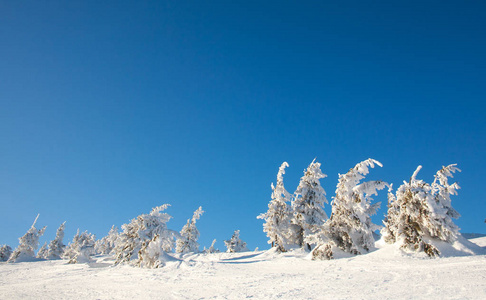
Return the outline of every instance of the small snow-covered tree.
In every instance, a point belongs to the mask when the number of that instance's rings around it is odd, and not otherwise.
[[[35,251],[39,245],[39,238],[45,233],[46,226],[39,230],[36,229],[35,225],[39,216],[38,214],[35,220],[31,227],[23,237],[19,238],[19,245],[13,252],[8,261],[9,262],[14,262],[27,261],[35,258]]]
[[[371,215],[375,214],[381,203],[370,204],[372,200],[371,195],[377,195],[377,191],[383,189],[387,184],[382,181],[372,181],[361,183],[360,182],[369,172],[369,168],[374,168],[374,165],[383,166],[377,161],[372,159],[368,159],[359,163],[353,168],[343,175],[340,174],[335,196],[332,203],[332,213],[330,218],[322,228],[321,234],[325,236],[316,239],[320,242],[313,252],[313,259],[329,259],[333,257],[332,248],[337,247],[343,251],[353,254],[358,254],[369,251],[374,245],[373,232],[381,227],[371,222]]]
[[[95,249],[96,253],[103,254],[108,254],[112,252],[116,244],[116,241],[119,236],[118,229],[114,224],[106,236],[101,239],[97,241],[96,240]]]
[[[96,239],[94,234],[88,233],[87,231],[80,233],[78,228],[77,232],[72,241],[65,250],[62,257],[69,260],[69,263],[83,263],[91,261],[91,256],[95,254],[95,243]]]
[[[291,201],[292,196],[287,191],[284,186],[283,180],[283,176],[285,173],[285,168],[289,166],[287,162],[283,162],[279,169],[277,176],[277,182],[275,186],[271,184],[272,191],[271,200],[268,205],[268,209],[266,213],[261,214],[256,218],[265,220],[263,226],[263,230],[269,238],[268,243],[277,248],[278,251],[282,252],[286,251],[289,243],[291,244],[290,238],[291,228],[290,230],[291,218],[292,217],[290,208],[287,202]]]
[[[67,222],[63,222],[59,227],[56,232],[56,236],[49,244],[48,249],[44,258],[51,260],[56,259],[60,259],[62,256],[64,252],[66,246],[63,243],[65,224]]]
[[[130,223],[122,225],[122,231],[116,241],[116,245],[113,251],[115,258],[115,264],[128,263],[144,267],[157,267],[161,265],[156,263],[164,261],[165,252],[171,252],[174,246],[174,239],[178,237],[178,233],[167,228],[167,223],[172,217],[166,213],[162,213],[170,204],[166,204],[153,208],[149,214],[144,214],[140,215],[136,218],[132,219]]]
[[[200,217],[203,213],[202,207],[199,207],[193,214],[192,219],[188,219],[186,225],[185,224],[180,232],[180,236],[176,242],[176,253],[198,252],[199,246],[197,242],[200,234],[196,226],[196,222]]]
[[[401,249],[416,252],[425,252],[428,256],[433,257],[439,256],[440,252],[433,244],[433,240],[438,240],[453,243],[459,236],[459,228],[453,223],[452,218],[459,218],[459,213],[452,208],[450,196],[456,194],[459,187],[457,183],[449,185],[448,181],[448,177],[452,177],[452,173],[459,171],[455,163],[439,170],[432,185],[416,178],[418,173],[422,167],[418,167],[408,182],[405,181],[396,191],[396,196],[389,192],[389,198],[388,213],[384,222],[385,227],[382,229],[382,233],[384,241],[391,244],[398,243]]]
[[[248,249],[246,246],[246,242],[242,241],[239,236],[240,231],[239,230],[235,230],[230,240],[225,240],[224,242],[227,248],[227,252],[239,252],[248,251]]]
[[[215,243],[216,243],[216,239],[215,238],[212,242],[211,246],[207,249],[205,248],[203,252],[207,254],[210,253],[216,253],[220,252],[219,250],[214,247]]]
[[[166,242],[167,244],[166,238],[162,238],[157,233],[150,241],[146,241],[142,242],[141,250],[139,252],[139,258],[136,262],[136,265],[140,267],[151,268],[160,268],[165,266],[167,261],[172,261],[176,259],[163,250],[167,247]]]
[[[47,242],[45,242],[42,247],[41,247],[37,253],[36,257],[40,259],[46,259],[47,255],[47,250],[48,252],[47,246]]]
[[[304,176],[300,179],[300,183],[295,192],[292,204],[293,217],[292,218],[291,236],[293,237],[293,243],[310,251],[312,242],[311,236],[318,232],[326,219],[327,219],[327,215],[324,210],[324,204],[328,203],[325,191],[322,187],[319,180],[328,176],[323,174],[320,168],[321,164],[313,160],[312,162],[304,172]]]
[[[10,246],[6,245],[1,245],[0,248],[0,262],[3,262],[8,260],[12,253],[12,248]]]

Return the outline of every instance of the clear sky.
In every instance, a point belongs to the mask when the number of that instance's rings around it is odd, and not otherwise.
[[[419,177],[429,182],[441,166],[457,162],[462,171],[455,178],[462,188],[452,204],[463,216],[457,221],[463,232],[486,232],[485,174],[486,166],[486,1],[87,1],[0,1],[0,243],[15,246],[39,212],[38,226],[48,225],[43,241],[52,239],[59,224],[66,220],[66,244],[79,228],[103,237],[114,223],[118,226],[162,203],[171,203],[169,228],[179,230],[200,204],[206,212],[198,223],[201,246],[208,246],[215,237],[219,248],[224,249],[223,241],[237,228],[250,248],[268,248],[258,215],[266,210],[279,165],[286,160],[290,165],[284,178],[288,192],[294,192],[303,171],[315,157],[328,177],[320,181],[331,201],[339,175],[369,156],[383,163],[384,167],[372,170],[369,179],[383,179],[397,186],[409,178],[419,164],[424,165]],[[386,194],[383,190],[375,200],[384,202],[374,221],[380,222],[386,209]]]

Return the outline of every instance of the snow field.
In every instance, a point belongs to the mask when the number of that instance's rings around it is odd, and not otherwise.
[[[392,245],[378,245],[378,250],[365,255],[343,257],[328,261],[311,261],[311,254],[298,250],[276,255],[274,250],[252,252],[199,254],[188,254],[176,256],[184,260],[175,259],[167,262],[165,267],[158,269],[145,269],[123,265],[113,266],[112,257],[98,255],[95,262],[87,264],[68,264],[63,260],[11,263],[0,263],[0,299],[242,299],[246,298],[263,299],[486,299],[486,255],[458,256],[467,254],[459,251],[448,253],[452,256],[433,259],[404,254]],[[482,247],[486,246],[486,237],[471,240]]]

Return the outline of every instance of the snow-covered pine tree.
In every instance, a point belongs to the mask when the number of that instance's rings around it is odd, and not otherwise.
[[[12,253],[12,248],[10,246],[6,245],[1,245],[0,248],[0,262],[4,262],[8,260]]]
[[[210,253],[216,253],[220,252],[219,250],[214,247],[215,243],[216,243],[216,239],[215,238],[212,242],[211,246],[207,249],[205,248],[203,252],[207,254]]]
[[[276,186],[271,184],[272,191],[271,200],[268,205],[268,212],[261,214],[256,218],[265,220],[263,226],[263,230],[269,238],[268,243],[272,245],[272,247],[276,247],[279,252],[285,252],[288,247],[291,231],[290,227],[291,223],[291,211],[289,205],[286,203],[291,201],[292,197],[284,187],[283,176],[285,173],[285,168],[289,166],[287,162],[283,162],[278,171]]]
[[[56,259],[60,259],[62,256],[64,252],[66,246],[63,243],[65,224],[67,222],[63,222],[59,227],[56,232],[56,236],[49,244],[47,252],[45,257],[44,258],[51,260]]]
[[[375,164],[382,167],[381,163],[372,159],[368,159],[359,163],[345,174],[340,174],[335,196],[332,202],[332,213],[330,218],[322,228],[322,233],[323,237],[318,238],[319,242],[318,246],[313,250],[313,259],[330,259],[333,257],[332,248],[337,247],[345,252],[357,255],[368,251],[374,247],[373,232],[381,227],[371,222],[371,215],[375,214],[381,203],[370,204],[372,200],[371,195],[377,195],[377,191],[383,189],[387,184],[382,181],[372,181],[361,183],[360,182],[369,172],[369,168],[374,168]]]
[[[239,252],[248,251],[248,249],[246,246],[246,242],[242,241],[239,236],[240,231],[239,230],[235,230],[230,240],[225,240],[224,242],[227,248],[227,252]]]
[[[8,261],[9,262],[15,262],[26,261],[31,260],[35,258],[35,251],[39,245],[39,238],[45,233],[46,226],[39,230],[36,229],[35,225],[39,216],[38,214],[35,220],[31,227],[23,237],[19,238],[19,245],[13,252]]]
[[[318,232],[327,218],[327,215],[324,210],[324,204],[328,203],[325,191],[322,187],[319,180],[328,176],[323,174],[320,168],[321,164],[314,160],[304,172],[304,176],[300,180],[300,182],[294,194],[294,198],[291,205],[293,213],[291,231],[291,235],[293,238],[293,243],[310,251],[312,242],[311,236]]]
[[[396,197],[393,193],[393,184],[390,184],[388,188],[388,196],[387,194],[388,202],[388,210],[386,215],[383,221],[384,226],[380,232],[383,239],[386,243],[392,244],[396,242],[396,236],[398,232],[400,225],[399,221],[400,207],[398,201],[396,201]]]
[[[131,263],[135,265],[155,268],[161,266],[166,257],[164,252],[171,252],[174,246],[174,239],[178,237],[178,233],[167,228],[167,223],[172,217],[166,213],[162,213],[170,204],[166,204],[153,208],[149,214],[144,214],[140,215],[136,218],[132,219],[130,223],[122,225],[122,231],[116,241],[116,245],[113,251],[115,258],[115,264],[126,263]]]
[[[64,252],[62,257],[69,260],[68,264],[69,263],[83,263],[91,261],[91,256],[95,254],[95,243],[96,239],[94,234],[88,233],[87,231],[80,233],[78,228],[77,233],[74,237],[72,242],[67,246]]]
[[[200,234],[196,226],[196,222],[200,217],[203,213],[202,207],[199,207],[193,214],[192,219],[188,219],[186,225],[185,224],[180,232],[180,236],[176,242],[176,253],[199,252],[199,245],[197,242]]]
[[[430,185],[423,181],[416,178],[417,174],[423,167],[419,165],[408,182],[405,181],[398,189],[395,197],[390,190],[389,197],[388,213],[384,222],[385,228],[381,230],[384,241],[391,244],[396,242],[399,243],[401,249],[412,251],[423,252],[432,257],[439,255],[439,250],[433,245],[424,240],[427,231],[427,227],[431,227],[429,220],[429,201],[432,196],[432,189]]]
[[[457,190],[461,188],[456,182],[452,184],[448,184],[448,177],[453,178],[453,175],[456,171],[461,172],[461,170],[457,168],[457,164],[452,164],[447,166],[443,166],[441,170],[437,171],[432,186],[432,191],[435,201],[431,201],[432,213],[432,218],[434,226],[431,229],[431,236],[439,238],[441,240],[451,243],[455,241],[460,234],[459,232],[459,228],[452,219],[458,219],[461,215],[452,207],[450,195],[458,195]]]
[[[47,242],[45,242],[42,247],[38,250],[36,257],[37,258],[42,259],[46,259],[47,255],[47,250],[48,252],[47,246]]]
[[[112,252],[116,244],[116,241],[119,236],[118,229],[114,224],[111,228],[107,235],[101,239],[97,241],[96,240],[95,249],[96,253],[101,254],[108,254]]]
[[[398,189],[395,197],[390,190],[388,212],[384,222],[385,227],[381,230],[385,242],[390,243],[398,243],[401,249],[416,252],[425,252],[428,256],[433,257],[439,256],[440,252],[433,244],[433,240],[438,240],[453,243],[459,237],[459,228],[453,223],[452,218],[459,218],[459,213],[452,208],[451,204],[450,195],[456,194],[459,187],[456,183],[449,185],[448,178],[456,171],[461,171],[456,167],[455,163],[439,170],[432,185],[416,178],[418,173],[422,167],[418,167],[408,182],[405,181]]]

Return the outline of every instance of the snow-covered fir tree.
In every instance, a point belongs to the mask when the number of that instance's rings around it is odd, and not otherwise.
[[[345,174],[340,174],[335,196],[332,203],[332,213],[330,218],[322,228],[322,232],[318,233],[319,237],[313,236],[317,241],[318,246],[313,250],[313,259],[329,259],[333,257],[332,248],[336,247],[347,253],[358,254],[369,251],[374,245],[373,232],[381,227],[371,222],[371,215],[375,214],[381,203],[371,204],[372,199],[371,195],[377,195],[377,191],[383,189],[387,184],[382,181],[371,181],[359,183],[369,172],[369,168],[374,168],[375,164],[381,167],[381,163],[372,159],[368,159],[359,163]]]
[[[4,262],[8,260],[12,253],[12,248],[10,246],[6,245],[1,245],[0,248],[0,262]]]
[[[219,250],[215,248],[216,239],[215,238],[212,242],[211,246],[207,249],[205,247],[203,252],[207,254],[210,253],[216,253],[220,252]]]
[[[37,258],[42,259],[46,259],[47,255],[47,250],[48,252],[47,246],[47,242],[45,242],[42,247],[38,250],[36,257]]]
[[[166,257],[166,252],[171,252],[174,247],[174,241],[178,236],[178,232],[168,229],[167,223],[172,217],[166,213],[162,213],[170,204],[166,204],[153,208],[149,214],[144,214],[140,215],[136,218],[132,219],[130,223],[122,225],[122,231],[116,241],[115,249],[113,250],[115,258],[115,264],[126,263],[131,263],[138,266],[155,268],[161,266]]]
[[[458,195],[457,190],[461,188],[457,183],[449,184],[448,179],[449,177],[453,178],[453,175],[456,171],[461,172],[461,170],[457,168],[457,164],[452,164],[447,166],[443,166],[441,170],[437,171],[432,186],[432,191],[435,201],[431,201],[432,213],[431,217],[434,225],[431,229],[431,236],[450,243],[456,240],[459,235],[459,227],[454,223],[453,219],[458,219],[461,215],[452,207],[450,195]]]
[[[48,247],[47,252],[44,258],[51,260],[56,259],[60,259],[62,256],[64,252],[66,246],[63,243],[65,224],[67,222],[63,222],[58,228],[56,233],[56,237],[50,242]]]
[[[9,262],[15,262],[26,261],[31,260],[35,258],[35,251],[39,245],[39,238],[45,233],[46,226],[39,230],[36,229],[35,225],[39,216],[38,214],[35,220],[31,227],[23,237],[19,238],[19,245],[13,252],[8,261]]]
[[[388,200],[388,210],[386,215],[383,221],[384,227],[380,231],[381,234],[384,241],[390,244],[396,243],[396,237],[400,226],[401,226],[399,221],[400,217],[400,209],[399,205],[400,205],[398,201],[396,201],[396,197],[393,191],[393,184],[390,184],[388,188],[388,192],[387,196]]]
[[[459,213],[452,208],[451,203],[450,195],[456,195],[459,188],[458,183],[448,184],[448,177],[453,177],[453,173],[460,170],[456,167],[455,163],[439,170],[432,185],[416,178],[418,173],[422,167],[418,167],[408,182],[405,181],[397,190],[394,196],[390,189],[389,198],[388,213],[384,222],[385,227],[382,229],[382,233],[384,241],[391,244],[398,243],[403,250],[415,252],[424,252],[431,257],[440,256],[440,251],[433,244],[434,239],[450,243],[456,241],[459,235],[459,229],[451,219],[460,217]]]
[[[117,227],[113,225],[107,235],[101,239],[96,241],[95,248],[96,253],[101,254],[108,254],[112,252],[116,244],[116,241],[119,236],[118,229]]]
[[[199,245],[197,242],[200,234],[196,226],[196,222],[200,217],[203,213],[202,207],[199,207],[193,214],[192,219],[188,219],[186,224],[185,224],[180,232],[180,235],[176,242],[176,253],[199,252]]]
[[[318,232],[327,218],[327,215],[324,210],[324,204],[328,202],[326,198],[326,194],[320,183],[320,179],[328,175],[323,174],[320,168],[321,164],[314,160],[304,172],[304,176],[300,180],[300,182],[294,194],[294,198],[292,202],[292,211],[293,213],[291,231],[292,243],[310,250],[313,243],[311,236]]]
[[[69,263],[83,263],[91,261],[91,256],[95,254],[95,243],[96,239],[94,234],[88,233],[87,231],[80,233],[78,228],[77,233],[74,237],[72,242],[67,246],[63,254],[62,258],[69,260]]]
[[[285,189],[283,181],[283,176],[285,173],[285,168],[289,166],[287,162],[283,162],[278,171],[276,186],[274,186],[272,182],[271,187],[272,191],[271,200],[268,205],[268,209],[266,213],[261,214],[256,218],[265,220],[263,226],[263,230],[269,238],[268,243],[277,248],[278,251],[283,252],[287,250],[289,242],[291,244],[290,238],[291,229],[290,229],[292,213],[291,214],[290,206],[286,203],[291,201],[292,197],[290,193]]]
[[[224,242],[227,248],[227,252],[239,252],[248,251],[248,249],[246,246],[246,242],[242,241],[239,236],[240,231],[239,230],[235,230],[230,240],[225,240]]]

